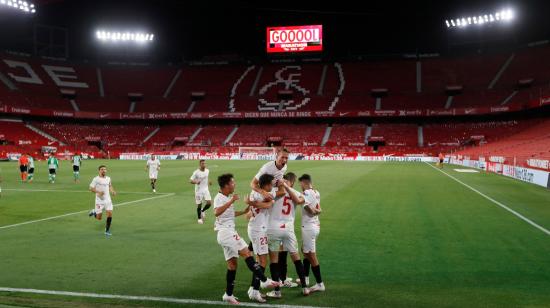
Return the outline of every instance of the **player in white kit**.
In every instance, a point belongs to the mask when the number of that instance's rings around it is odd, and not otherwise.
[[[268,253],[269,253],[267,231],[269,215],[269,211],[275,200],[267,200],[258,192],[252,191],[248,203],[251,206],[250,211],[250,219],[248,225],[248,235],[252,245],[252,250],[257,256],[258,261],[264,272],[267,265]],[[262,190],[269,191],[272,197],[276,200],[284,195],[284,189],[281,185],[280,189],[273,188],[273,176],[269,174],[263,174],[259,180],[259,185]],[[254,299],[254,294],[259,292],[260,282],[257,276],[256,278],[253,274],[251,286],[248,293],[249,294],[249,298]]]
[[[262,288],[279,286],[279,283],[267,278],[261,270],[261,266],[257,263],[249,250],[245,241],[240,237],[235,228],[235,217],[242,215],[248,212],[249,206],[242,211],[235,211],[234,204],[239,198],[238,194],[233,194],[235,189],[236,184],[232,174],[224,174],[218,177],[218,182],[220,189],[214,200],[214,210],[216,218],[214,228],[217,232],[217,242],[222,246],[227,264],[226,283],[226,291],[222,298],[226,302],[233,304],[239,304],[238,299],[233,295],[234,283],[236,275],[238,256],[243,257],[249,269],[260,279]],[[258,292],[254,294],[254,299],[259,302],[266,302]]]
[[[153,191],[153,193],[156,193],[156,183],[158,176],[158,171],[159,173],[161,163],[159,159],[153,154],[147,162],[146,164],[146,168],[144,169],[149,172],[149,176],[151,187]]]
[[[106,175],[107,171],[106,166],[102,165],[98,167],[99,175],[93,178],[93,179],[89,186],[89,190],[95,194],[95,208],[89,212],[89,217],[94,216],[98,220],[102,220],[102,213],[104,208],[106,210],[107,218],[105,231],[105,235],[110,236],[111,234],[110,229],[112,220],[112,216],[113,206],[110,194],[116,195],[116,191],[114,189],[112,185],[111,179]]]
[[[317,283],[310,288],[310,292],[325,291],[325,287],[322,280],[321,275],[319,262],[316,253],[316,241],[320,231],[320,224],[319,215],[321,214],[320,197],[320,193],[313,188],[311,176],[307,174],[303,174],[299,179],[305,200],[302,210],[302,239],[303,243],[302,247],[302,251],[304,255],[304,265],[306,276],[309,274],[309,265],[315,277]]]
[[[197,215],[199,224],[203,224],[206,215],[206,211],[211,207],[211,196],[209,190],[209,185],[213,184],[209,180],[209,169],[206,168],[206,163],[204,159],[199,160],[199,169],[194,171],[190,178],[190,183],[195,185],[195,202],[197,205]],[[206,203],[203,209],[202,204],[204,202]]]
[[[273,199],[270,192],[262,190],[259,186],[259,179],[261,175],[266,174],[271,174],[274,178],[274,185],[277,186],[279,181],[282,181],[283,176],[286,172],[289,153],[287,149],[278,149],[276,160],[264,164],[256,175],[252,180],[250,184],[252,190],[256,192],[261,194],[265,199],[269,200]]]
[[[305,270],[299,254],[297,239],[294,231],[295,211],[296,207],[303,203],[304,199],[301,193],[292,188],[296,179],[296,175],[291,172],[284,175],[283,185],[285,192],[282,198],[276,199],[270,210],[267,235],[268,233],[270,258],[270,270],[274,281],[280,280],[284,283],[286,279],[286,260],[287,254],[280,252],[280,247],[282,243],[284,252],[289,252],[296,269],[297,274],[302,287],[302,293],[307,296],[309,293],[305,279]],[[277,298],[282,297],[281,290],[277,288],[273,291],[268,293],[267,296]],[[285,277],[280,277],[283,272]]]

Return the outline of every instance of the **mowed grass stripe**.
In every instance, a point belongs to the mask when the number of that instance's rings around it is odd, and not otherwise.
[[[283,289],[284,298],[270,304],[345,307],[369,306],[374,307],[462,307],[547,306],[550,302],[550,247],[546,236],[463,186],[419,163],[389,163],[310,161],[290,161],[288,171],[311,174],[322,198],[321,232],[317,248],[327,292],[303,298],[296,289]],[[159,191],[178,193],[172,197],[146,201],[143,206],[121,208],[114,217],[112,238],[104,238],[102,231],[105,222],[95,222],[84,215],[49,223],[37,223],[31,228],[14,228],[0,233],[0,259],[4,260],[0,272],[0,286],[93,293],[197,299],[219,302],[224,291],[226,265],[213,228],[213,216],[210,209],[204,225],[197,225],[192,185],[187,180],[199,162],[163,162],[159,182]],[[489,195],[507,194],[504,204],[527,207],[544,222],[546,207],[537,204],[549,204],[550,195],[546,190],[532,193],[531,186],[486,174],[477,174],[472,185]],[[229,171],[236,176],[238,193],[242,196],[250,192],[249,182],[264,161],[210,161],[211,169],[212,197],[217,193],[216,176]],[[116,189],[127,191],[145,191],[149,188],[143,162],[107,161]],[[235,294],[248,303],[246,292],[252,276],[243,261],[239,261]],[[42,193],[1,200],[0,217],[4,200],[24,216],[27,201],[42,203]],[[93,200],[93,195],[47,193],[61,205],[83,199],[80,209]],[[85,189],[63,181],[51,186],[44,184],[42,188]],[[236,230],[247,239],[245,218],[238,217]],[[83,171],[90,179],[97,172],[90,162]],[[18,178],[15,170],[3,175],[4,181]],[[296,233],[300,238],[300,211],[297,212]],[[295,278],[294,265],[289,261],[288,274]],[[159,303],[139,302],[140,306],[159,306]],[[99,300],[83,298],[77,300],[96,304]],[[102,303],[133,304],[104,299]],[[33,299],[39,295],[17,294]],[[530,203],[521,202],[528,194]],[[238,201],[237,209],[245,205]],[[62,171],[70,176],[70,169]]]
[[[0,226],[0,229],[5,229],[17,227],[35,223],[47,221],[61,218],[75,215],[84,213],[90,210],[82,210],[84,211],[73,212],[55,216],[48,217],[40,219],[14,224],[4,226]],[[146,198],[130,201],[114,204],[113,207],[118,207],[131,204],[162,198],[174,195],[175,194],[166,194],[162,195]]]
[[[74,190],[52,189],[38,189],[12,188],[4,188],[1,190],[7,191],[20,192],[24,193],[41,192],[50,192],[71,193],[86,193],[90,194],[92,193],[88,190]],[[133,194],[148,195],[152,195],[152,192],[139,192],[121,191],[117,191],[117,194]],[[155,193],[158,195],[162,195],[169,194],[171,193]]]
[[[550,235],[550,230],[543,227],[534,222],[530,219],[526,217],[502,203],[490,197],[476,189],[444,171],[433,166],[432,164],[426,163],[427,165],[452,179],[458,183],[462,185],[498,206],[509,212],[527,223],[534,227],[538,229],[547,235]]]
[[[63,296],[97,298],[108,299],[116,299],[136,301],[147,301],[165,303],[173,303],[191,305],[206,305],[210,306],[213,305],[218,306],[222,303],[218,301],[200,300],[195,299],[173,298],[164,297],[146,296],[120,295],[114,294],[104,294],[81,292],[58,291],[50,290],[24,289],[0,287],[0,292],[19,293],[41,294]],[[239,306],[250,307],[288,308],[328,308],[330,307],[316,306],[290,305],[278,305],[276,304],[241,302]]]

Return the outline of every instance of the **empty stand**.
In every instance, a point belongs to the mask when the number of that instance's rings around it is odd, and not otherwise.
[[[104,150],[123,151],[130,151],[134,150],[141,145],[144,138],[154,130],[157,126],[152,126],[136,124],[127,124],[123,125],[111,124],[75,124],[48,122],[32,122],[33,125],[61,141],[80,150],[90,150],[90,145],[92,148],[96,146],[95,150],[100,149]]]
[[[25,126],[25,124],[21,121],[8,120],[4,120],[0,119],[0,135],[3,135],[3,140],[8,142],[8,145],[19,149],[26,148],[35,150],[40,148],[41,146],[48,145],[48,139],[38,134]]]
[[[476,159],[479,157],[483,157],[488,160],[492,156],[505,157],[505,163],[526,166],[527,160],[531,158],[550,160],[550,120],[534,120],[532,121],[527,121],[517,127],[513,130],[509,130],[507,134],[502,134],[498,139],[479,146],[468,147],[458,152],[458,154]]]
[[[316,124],[242,124],[228,144],[232,146],[267,146],[271,143],[276,142],[286,146],[301,146],[305,143],[318,146],[321,142],[326,125]]]

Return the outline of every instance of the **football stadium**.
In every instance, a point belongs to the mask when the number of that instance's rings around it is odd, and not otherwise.
[[[125,0],[0,0],[0,307],[220,307],[230,305],[253,307],[550,307],[550,18],[550,3],[541,0],[365,2],[247,1],[209,2]]]

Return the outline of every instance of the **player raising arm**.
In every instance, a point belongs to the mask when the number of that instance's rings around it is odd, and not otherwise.
[[[232,174],[224,174],[218,177],[218,182],[220,189],[214,200],[214,212],[216,217],[215,224],[215,229],[217,232],[217,241],[223,249],[226,262],[227,262],[226,285],[226,291],[222,298],[222,300],[231,304],[239,304],[239,302],[233,294],[234,284],[239,256],[243,257],[249,269],[260,279],[262,288],[279,286],[279,283],[267,278],[262,271],[260,266],[254,259],[248,248],[246,243],[235,230],[235,217],[245,214],[249,210],[249,206],[242,211],[235,211],[234,204],[239,198],[238,194],[233,194],[235,189],[235,181]]]
[[[264,198],[269,200],[273,199],[270,193],[264,190],[259,187],[259,180],[261,175],[266,174],[271,174],[274,178],[274,185],[279,186],[277,182],[282,180],[285,173],[287,169],[287,164],[289,156],[289,151],[286,149],[279,149],[275,161],[271,161],[263,165],[258,172],[251,182],[250,185],[253,191],[261,194]]]
[[[253,191],[250,196],[248,204],[253,207],[250,208],[251,217],[248,224],[248,235],[253,247],[253,251],[258,257],[259,263],[264,273],[267,265],[267,259],[269,251],[268,247],[267,226],[269,215],[269,211],[274,202],[274,199],[281,197],[284,193],[284,188],[281,186],[278,190],[273,187],[273,176],[269,174],[263,174],[259,180],[259,185],[262,190],[270,192],[272,199],[269,200],[264,198],[260,193]],[[250,299],[265,303],[265,301],[259,292],[260,284],[259,278],[253,275],[252,279],[251,288],[248,293]]]

